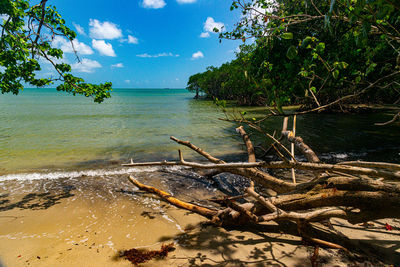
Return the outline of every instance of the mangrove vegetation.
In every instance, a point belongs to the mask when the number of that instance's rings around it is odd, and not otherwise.
[[[375,103],[400,104],[400,7],[397,2],[384,0],[370,1],[336,0],[326,1],[315,1],[311,0],[295,1],[282,0],[276,1],[261,0],[251,1],[240,0],[233,2],[231,9],[240,9],[243,14],[232,31],[221,31],[220,39],[241,39],[243,43],[238,50],[235,59],[218,67],[209,66],[206,71],[191,76],[187,86],[188,90],[200,93],[209,98],[224,100],[234,100],[240,105],[269,105],[282,114],[282,105],[302,104],[305,109],[317,108],[326,105],[332,107],[341,103]]]

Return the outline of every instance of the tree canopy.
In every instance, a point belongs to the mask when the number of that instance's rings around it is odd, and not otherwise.
[[[0,3],[0,13],[2,20],[1,26],[0,47],[0,89],[2,93],[9,93],[18,94],[23,88],[23,84],[40,87],[52,84],[55,82],[60,83],[57,87],[57,91],[64,91],[74,94],[80,94],[89,97],[93,97],[95,102],[101,103],[105,98],[109,98],[112,84],[110,81],[99,85],[87,83],[81,78],[71,74],[71,65],[59,62],[63,57],[63,51],[52,46],[53,39],[57,36],[61,36],[67,38],[73,47],[72,41],[76,37],[76,33],[66,26],[66,23],[54,6],[46,6],[47,0],[43,0],[38,4],[34,5],[30,5],[30,1],[24,0],[2,0]],[[42,62],[49,62],[54,68],[57,73],[57,77],[38,78]]]
[[[283,104],[304,104],[309,108],[321,107],[346,100],[368,102],[400,103],[400,9],[399,3],[386,0],[367,1],[359,0],[339,0],[323,1],[303,0],[299,1],[283,0],[276,1],[260,0],[249,1],[239,0],[232,3],[231,10],[240,9],[243,14],[231,32],[221,32],[220,38],[229,39],[241,39],[243,43],[236,59],[217,68],[213,67],[189,80],[189,88],[195,84],[206,94],[211,97],[237,100],[239,104],[265,104],[273,106],[280,112]],[[254,42],[246,44],[249,39]]]

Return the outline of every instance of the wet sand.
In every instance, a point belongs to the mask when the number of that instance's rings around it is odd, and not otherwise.
[[[272,224],[244,229],[227,229],[201,224],[206,220],[197,215],[173,207],[146,193],[137,191],[127,180],[125,175],[82,177],[49,180],[19,181],[13,180],[0,182],[0,266],[133,266],[130,262],[116,257],[119,250],[134,248],[159,249],[162,243],[176,242],[176,250],[170,253],[167,259],[141,264],[145,266],[311,266],[310,258],[314,251],[313,247],[305,246],[298,236],[282,233],[276,224]],[[396,228],[392,231],[386,231],[382,222],[375,223],[369,230],[359,226],[351,226],[339,220],[334,220],[333,225],[347,235],[360,240],[371,240],[384,249],[387,254],[393,253],[394,259],[400,255],[400,222],[391,220],[390,224]],[[215,194],[216,190],[193,190],[203,182],[194,177],[183,182],[183,173],[174,175],[163,172],[136,174],[138,179],[177,194],[184,199],[203,199]],[[320,248],[319,253],[320,264],[327,266],[347,266],[356,262],[339,251]],[[380,263],[374,262],[375,267]]]

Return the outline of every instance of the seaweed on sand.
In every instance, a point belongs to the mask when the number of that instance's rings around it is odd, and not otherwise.
[[[162,245],[160,250],[151,250],[153,251],[139,250],[134,248],[132,249],[121,251],[120,256],[128,260],[134,264],[136,265],[142,263],[143,263],[155,258],[157,259],[161,259],[167,257],[168,253],[174,250],[175,250],[174,243],[169,243],[171,244],[164,244]]]

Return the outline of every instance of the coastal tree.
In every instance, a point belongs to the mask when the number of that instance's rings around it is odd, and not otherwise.
[[[105,98],[109,98],[112,84],[108,82],[98,85],[85,82],[82,78],[74,76],[71,72],[71,66],[61,61],[63,57],[63,51],[51,45],[55,37],[60,37],[67,38],[73,47],[73,41],[76,37],[76,33],[66,26],[66,23],[57,10],[55,6],[47,6],[47,0],[41,0],[40,3],[33,5],[27,0],[4,0],[0,2],[1,29],[0,44],[0,89],[2,93],[9,93],[18,94],[23,88],[24,84],[39,87],[47,86],[55,82],[59,83],[56,90],[68,92],[74,95],[79,94],[89,97],[93,97],[95,102],[101,103]],[[52,77],[40,78],[41,65],[44,62],[50,63],[56,72],[56,77]]]
[[[247,64],[242,64],[242,71],[246,76],[247,81],[246,85],[253,88],[258,95],[264,97],[268,105],[275,107],[277,112],[282,113],[281,106],[289,104],[303,104],[303,109],[318,111],[346,102],[360,103],[377,103],[398,104],[400,100],[400,31],[400,12],[398,4],[392,1],[350,1],[346,0],[318,1],[306,0],[298,1],[241,0],[233,2],[231,9],[239,9],[242,14],[234,29],[220,34],[222,39],[240,39],[245,43],[250,39],[253,43],[241,46],[242,50],[236,57]],[[207,87],[201,89],[209,92]]]

